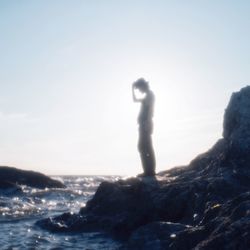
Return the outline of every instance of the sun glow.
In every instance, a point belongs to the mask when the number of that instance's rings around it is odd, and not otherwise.
[[[198,92],[196,82],[191,81],[191,76],[187,79],[176,72],[168,72],[168,74],[162,71],[145,68],[145,70],[141,70],[142,73],[136,76],[145,78],[149,83],[150,87],[155,94],[155,99],[154,132],[153,136],[155,149],[157,158],[157,172],[176,165],[188,164],[196,155],[205,151],[215,143],[215,142],[221,135],[222,110],[215,110],[203,109],[203,104],[201,99],[199,99],[199,95],[204,96],[204,94]]]
[[[248,33],[239,31],[248,29],[249,23],[240,12],[235,12],[233,7],[220,5],[211,20],[211,9],[195,4],[182,5],[163,2],[142,5],[136,1],[125,1],[122,5],[110,0],[108,4],[82,3],[78,6],[66,3],[60,5],[48,3],[37,4],[35,0],[33,4],[10,5],[6,8],[0,8],[4,15],[0,15],[3,35],[6,39],[1,39],[3,59],[1,79],[2,85],[0,96],[1,108],[0,112],[1,126],[1,164],[17,166],[36,170],[51,174],[134,174],[142,171],[139,155],[137,150],[138,130],[137,118],[140,106],[132,101],[131,84],[141,77],[146,79],[155,95],[154,131],[153,138],[157,159],[157,171],[181,164],[186,164],[198,154],[208,149],[221,135],[223,113],[232,92],[239,89],[248,80],[249,70],[247,66],[249,45]],[[55,17],[57,10],[62,14]],[[238,17],[232,19],[232,12]],[[221,23],[221,12],[224,16]],[[23,11],[18,10],[22,5]]]

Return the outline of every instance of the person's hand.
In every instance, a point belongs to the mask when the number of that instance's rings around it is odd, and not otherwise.
[[[137,89],[136,83],[135,81],[132,85],[132,93],[134,102],[141,102],[142,100],[137,98],[136,93],[135,93],[138,88]]]

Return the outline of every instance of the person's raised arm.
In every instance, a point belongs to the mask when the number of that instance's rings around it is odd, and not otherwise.
[[[133,101],[136,102],[141,102],[141,99],[139,99],[136,97],[135,90],[135,85],[133,82],[132,87],[132,91]]]

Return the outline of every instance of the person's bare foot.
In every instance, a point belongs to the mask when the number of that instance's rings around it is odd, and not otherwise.
[[[150,177],[155,176],[155,173],[148,174],[144,173],[140,173],[142,174],[138,174],[137,177]]]

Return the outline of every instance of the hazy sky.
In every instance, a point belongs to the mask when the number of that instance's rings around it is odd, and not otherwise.
[[[131,83],[141,76],[148,80],[156,96],[154,142],[157,159],[157,172],[178,165],[187,164],[198,154],[208,150],[221,136],[224,110],[233,91],[237,91],[248,84],[250,80],[250,1],[246,0],[111,0],[28,0],[0,0],[0,157],[0,164],[41,171],[47,174],[126,174],[131,175],[142,172],[137,146],[137,117],[139,106],[132,102]]]

